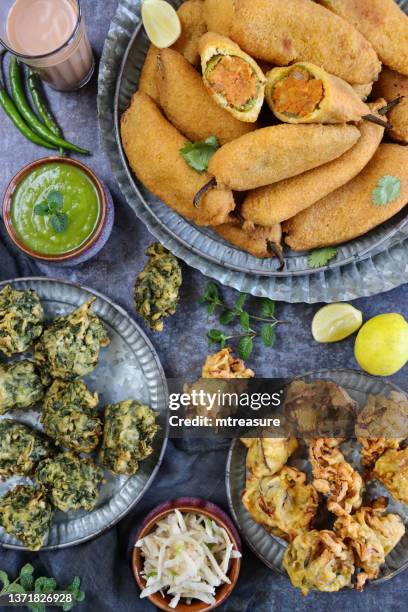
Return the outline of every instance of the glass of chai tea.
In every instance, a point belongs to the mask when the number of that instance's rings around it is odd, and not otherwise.
[[[93,73],[95,64],[84,21],[79,0],[0,0],[0,43],[33,69],[55,89],[63,91],[72,91],[80,88],[89,81]]]

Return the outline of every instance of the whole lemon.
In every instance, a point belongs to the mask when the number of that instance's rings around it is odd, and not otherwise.
[[[404,367],[408,360],[408,324],[402,315],[394,313],[389,313],[376,316],[364,324],[357,336],[355,344],[355,357],[360,367],[371,375],[384,376],[390,376],[394,374]]]

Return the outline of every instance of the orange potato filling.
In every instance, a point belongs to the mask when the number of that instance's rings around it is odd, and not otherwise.
[[[215,92],[224,96],[230,106],[237,108],[241,107],[257,96],[257,78],[251,66],[244,60],[236,56],[223,56],[209,73],[207,77],[208,82]]]
[[[314,112],[323,99],[324,95],[324,88],[322,80],[314,79],[307,71],[296,70],[277,83],[274,89],[272,97],[274,108],[277,112],[290,114],[300,117],[305,117]]]

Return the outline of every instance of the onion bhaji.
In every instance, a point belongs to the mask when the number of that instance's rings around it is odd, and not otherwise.
[[[390,449],[385,451],[376,462],[373,471],[373,476],[382,483],[396,500],[408,505],[408,447],[399,450],[395,449]]]
[[[14,290],[9,284],[0,291],[0,352],[9,357],[16,353],[22,353],[28,350],[33,342],[40,336],[43,330],[44,320],[44,312],[37,293],[33,290],[22,291]]]
[[[38,432],[23,424],[11,420],[5,419],[0,421],[0,480],[14,476],[27,476],[32,473],[37,463],[51,455],[53,450],[51,442]]]
[[[17,485],[0,498],[0,524],[7,533],[16,538],[28,549],[32,551],[37,551],[43,546],[48,535],[52,518],[52,509],[47,499],[46,492],[43,487],[37,487],[26,485]]]
[[[256,374],[250,369],[246,367],[244,361],[233,356],[231,348],[226,347],[214,354],[207,357],[202,369],[202,378],[219,379],[253,378]]]
[[[246,459],[246,467],[251,472],[254,477],[259,479],[265,476],[270,476],[278,472],[287,462],[289,458],[299,446],[295,437],[284,438],[262,437],[264,438],[241,438],[241,442],[248,448]]]
[[[15,409],[29,409],[44,398],[45,389],[37,372],[34,363],[25,359],[24,361],[14,362],[0,366],[0,415],[8,411]]]

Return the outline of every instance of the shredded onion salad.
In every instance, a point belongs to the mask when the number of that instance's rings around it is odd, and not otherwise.
[[[156,524],[155,529],[148,535],[136,542],[135,546],[140,548],[145,560],[142,575],[146,580],[146,585],[141,594],[141,599],[160,591],[163,596],[173,596],[169,606],[175,609],[181,598],[188,600],[184,603],[190,604],[194,598],[209,604],[215,603],[215,590],[222,584],[231,582],[227,575],[231,559],[241,557],[241,553],[233,548],[233,544],[226,530],[204,515],[190,512],[184,515],[177,509]]]

